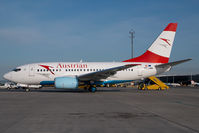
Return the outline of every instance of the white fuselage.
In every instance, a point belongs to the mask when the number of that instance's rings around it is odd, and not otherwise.
[[[54,84],[56,88],[76,88],[81,81],[84,84],[92,85],[89,89],[97,90],[93,87],[93,83],[95,86],[99,80],[101,84],[102,83],[114,81],[114,83],[118,83],[121,81],[126,82],[141,79],[159,74],[167,71],[172,67],[168,64],[175,36],[177,25],[177,23],[169,23],[167,26],[151,45],[143,54],[135,58],[129,59],[122,62],[65,62],[43,63],[38,63],[25,65],[18,67],[12,71],[4,75],[4,78],[11,81],[21,84],[32,85],[39,85]],[[159,66],[159,64],[166,64],[163,66]]]
[[[155,67],[158,64],[152,63],[143,63],[135,62],[137,63],[129,62],[56,62],[52,63],[39,63],[29,64],[18,67],[17,68],[21,70],[16,71],[12,71],[4,75],[4,78],[8,79],[11,81],[18,83],[32,85],[38,85],[43,81],[55,81],[53,80],[57,77],[72,76],[77,76],[77,77],[81,75],[98,71],[100,71],[111,68],[121,66],[128,64],[141,64],[137,66],[136,66],[123,70],[117,72],[116,74],[105,79],[101,79],[100,81],[119,80],[136,80],[155,75],[158,73]],[[49,69],[42,67],[41,65],[49,66]]]

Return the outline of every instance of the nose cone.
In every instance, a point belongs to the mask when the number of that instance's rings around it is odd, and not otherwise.
[[[3,75],[4,80],[5,79],[8,80],[12,80],[12,77],[10,72]]]

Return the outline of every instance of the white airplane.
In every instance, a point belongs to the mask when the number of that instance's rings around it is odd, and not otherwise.
[[[159,74],[169,71],[172,67],[172,66],[191,60],[191,59],[182,60],[168,63],[169,61],[170,55],[172,48],[177,27],[177,23],[170,23],[152,44],[146,52],[140,56],[135,58],[130,59],[120,62],[61,62],[37,63],[20,66],[16,68],[10,72],[6,73],[3,77],[8,80],[25,86],[36,85],[53,85],[57,88],[70,89],[77,89],[79,86],[84,85],[88,87],[87,89],[91,92],[96,92],[96,85],[114,84],[128,82],[135,80],[142,79]]]

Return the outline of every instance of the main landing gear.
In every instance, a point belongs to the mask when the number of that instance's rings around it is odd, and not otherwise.
[[[93,92],[93,93],[97,91],[96,85],[86,85],[82,86],[79,86],[79,88],[81,88],[85,90],[86,91]]]
[[[97,91],[97,88],[95,86],[91,86],[88,88],[89,92],[93,92],[93,93]]]

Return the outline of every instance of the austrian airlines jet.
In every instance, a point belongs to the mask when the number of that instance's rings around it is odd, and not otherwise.
[[[87,86],[89,91],[94,92],[96,91],[96,85],[114,84],[128,82],[135,80],[142,79],[169,71],[173,66],[190,60],[192,59],[188,59],[174,62],[167,63],[169,62],[170,55],[172,48],[177,27],[177,23],[170,23],[152,44],[146,52],[140,56],[135,58],[130,59],[120,62],[63,62],[37,63],[20,66],[9,72],[4,75],[4,78],[24,86],[28,87],[32,85],[53,85],[57,88],[70,89],[76,89],[80,86],[83,85]]]

